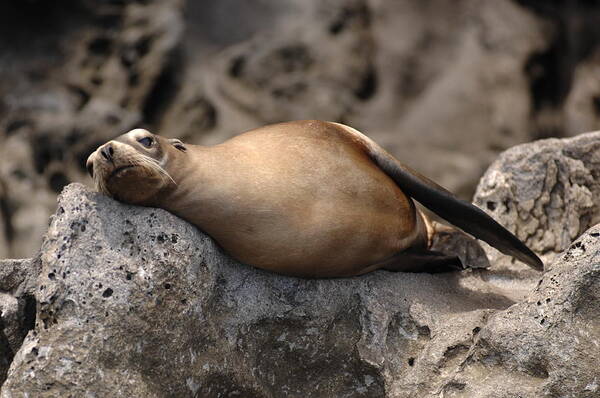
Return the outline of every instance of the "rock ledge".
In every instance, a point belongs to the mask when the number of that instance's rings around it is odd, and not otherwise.
[[[163,210],[124,205],[94,192],[77,183],[64,189],[38,257],[31,260],[3,260],[0,264],[1,347],[5,352],[3,397],[32,396],[138,396],[349,397],[481,397],[598,396],[600,351],[600,226],[592,227],[555,259],[543,275],[526,270],[524,266],[492,263],[492,269],[435,275],[376,272],[355,279],[309,280],[278,276],[237,263],[221,252],[212,240],[194,227]],[[509,192],[521,192],[518,183],[532,186],[538,177],[515,179],[507,172],[488,173],[481,187],[510,187]],[[530,143],[527,154],[550,145],[573,148],[573,140]],[[519,147],[504,154],[494,170],[507,170],[503,160],[524,149]],[[578,146],[597,140],[598,133],[576,138]],[[496,186],[489,181],[496,174]],[[594,157],[585,151],[586,160]]]

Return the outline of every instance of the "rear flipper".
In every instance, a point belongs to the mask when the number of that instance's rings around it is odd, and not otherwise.
[[[510,255],[522,261],[537,270],[543,270],[543,264],[539,257],[516,237],[483,211],[470,203],[457,198],[451,193],[439,185],[406,166],[373,144],[369,152],[371,158],[388,176],[394,180],[404,193],[413,198],[435,213],[459,228],[479,239],[483,240],[503,253]]]
[[[467,268],[489,268],[490,264],[485,252],[477,240],[471,236],[454,227],[433,221],[429,223],[433,231],[433,235],[431,239],[431,250],[458,257],[463,265]]]
[[[458,256],[448,255],[434,251],[424,250],[410,249],[399,253],[373,266],[374,268],[397,272],[411,272],[434,273],[450,272],[465,269]]]
[[[399,253],[379,263],[376,267],[391,271],[404,272],[414,272],[435,273],[448,272],[473,268],[488,268],[490,265],[485,252],[476,239],[456,228],[436,222],[431,222],[430,227],[434,230],[430,250],[413,248]]]

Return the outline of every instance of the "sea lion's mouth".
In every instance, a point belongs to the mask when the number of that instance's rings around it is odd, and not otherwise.
[[[114,169],[109,175],[107,180],[109,180],[114,177],[118,176],[119,174],[125,170],[135,167],[134,165],[124,165],[126,166],[121,166]]]

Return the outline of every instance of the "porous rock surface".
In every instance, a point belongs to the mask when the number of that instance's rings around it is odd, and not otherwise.
[[[511,230],[535,252],[547,254],[547,261],[552,259],[552,253],[561,253],[579,236],[590,227],[600,222],[600,132],[593,132],[566,139],[548,139],[513,147],[501,154],[485,173],[478,186],[474,201],[476,205],[487,210],[493,217]],[[489,255],[496,264],[509,265],[508,258],[495,251],[488,251]]]
[[[5,358],[10,365],[1,392],[2,398],[28,396],[273,397],[285,396],[310,397],[594,397],[599,395],[600,327],[600,226],[594,226],[571,244],[557,238],[555,246],[536,246],[535,232],[526,237],[533,247],[549,250],[544,274],[493,256],[492,268],[434,275],[377,271],[357,278],[310,280],[280,276],[234,262],[198,229],[163,210],[124,205],[75,183],[63,190],[39,255],[31,260],[6,260],[1,263],[2,349],[16,354]],[[594,192],[594,181],[581,177],[583,170],[590,170],[600,133],[593,133],[570,140],[547,140],[515,148],[503,154],[483,180],[476,203],[492,201],[493,186],[523,207],[521,193],[538,189],[536,199],[548,195],[565,204],[575,184]],[[587,206],[562,206],[563,211],[589,221],[596,220]],[[521,216],[510,219],[510,210],[502,221],[517,233],[532,220]],[[555,174],[548,165],[574,161],[580,166]],[[563,219],[555,214],[540,222],[552,233]],[[543,182],[556,175],[573,185],[558,189]],[[551,254],[561,243],[565,249],[561,254]],[[38,306],[32,318],[31,297]]]

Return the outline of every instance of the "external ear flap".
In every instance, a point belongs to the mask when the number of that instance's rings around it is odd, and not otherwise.
[[[183,152],[187,151],[187,149],[184,144],[183,142],[178,139],[169,139],[169,142],[177,149]]]

